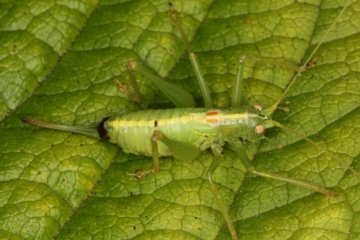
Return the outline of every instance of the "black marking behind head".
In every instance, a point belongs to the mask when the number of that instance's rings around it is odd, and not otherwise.
[[[108,117],[105,118],[101,121],[97,127],[97,131],[99,135],[100,138],[105,140],[109,140],[110,138],[107,133],[107,131],[104,127],[104,123],[110,118]]]
[[[156,119],[154,122],[154,127],[157,127],[158,125],[158,121]]]

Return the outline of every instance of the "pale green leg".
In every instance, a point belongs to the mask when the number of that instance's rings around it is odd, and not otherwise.
[[[186,35],[177,16],[177,14],[175,10],[171,9],[170,11],[169,9],[169,15],[175,26],[179,31],[182,39],[188,52],[190,61],[192,65],[196,75],[203,96],[205,108],[212,108],[213,106],[211,97],[210,90],[206,84],[203,74],[201,70],[196,56],[194,52],[193,53],[190,47],[190,44]]]
[[[233,108],[237,108],[241,107],[241,94],[243,82],[244,60],[245,61],[246,56],[242,56],[239,60],[239,61],[236,74],[235,77],[235,79],[233,87],[232,100],[231,105]]]
[[[133,72],[133,70],[131,66],[130,61],[127,65],[127,68],[129,76],[130,82],[134,91],[134,101],[140,103],[143,97],[143,96],[140,91],[139,87],[137,83],[136,78]]]
[[[289,69],[295,71],[299,71],[300,68],[298,66],[294,65],[278,63],[259,58],[254,57],[250,57],[245,55],[241,56],[238,63],[236,72],[233,86],[232,99],[231,105],[233,108],[237,108],[241,107],[241,94],[243,83],[243,77],[244,65],[246,60],[249,59],[253,61],[262,63],[268,65],[273,65],[277,67],[282,68]],[[311,65],[307,68],[313,67],[316,65]]]
[[[214,197],[218,204],[221,212],[224,217],[225,220],[228,227],[233,240],[237,240],[238,239],[237,234],[232,221],[228,213],[228,209],[227,208],[224,204],[219,193],[215,183],[212,181],[213,175],[215,171],[219,166],[223,160],[222,147],[218,145],[214,144],[212,147],[212,150],[215,157],[214,158],[207,172],[210,185],[212,193],[213,193]]]
[[[316,61],[320,58],[318,57],[314,58],[311,62],[310,60],[304,69],[294,64],[287,64],[279,63],[271,61],[257,57],[252,57],[244,55],[239,59],[233,85],[231,106],[234,108],[238,108],[241,107],[241,94],[243,83],[243,74],[245,61],[248,59],[257,62],[262,63],[266,65],[272,65],[276,67],[284,69],[288,69],[300,73],[308,69],[316,66]],[[275,109],[274,106],[283,110],[287,112],[290,110],[286,107],[280,108],[278,106],[280,102],[279,100],[278,102],[268,109],[262,111],[265,116],[270,116]],[[257,107],[263,108],[259,104],[255,107],[259,110],[262,110]]]
[[[191,94],[186,91],[178,86],[164,80],[156,74],[148,67],[146,65],[140,64],[134,60],[130,60],[127,65],[129,72],[130,78],[132,79],[133,83],[137,85],[133,71],[135,71],[142,75],[148,79],[157,86],[157,88],[161,91],[178,107],[194,107],[195,103]]]
[[[166,145],[169,149],[173,156],[181,160],[187,160],[191,161],[200,155],[200,150],[191,143],[182,142],[174,140],[169,138],[159,130],[155,130],[150,140],[152,145],[153,166],[150,170],[142,171],[138,171],[135,173],[127,173],[128,176],[135,176],[138,180],[145,176],[151,173],[157,173],[160,169],[158,143],[156,142],[160,141]]]
[[[133,71],[135,71],[142,75],[154,83],[160,91],[161,91],[178,107],[195,107],[195,103],[191,94],[186,91],[178,86],[163,80],[163,79],[156,74],[149,68],[145,65],[141,64],[134,60],[130,60],[127,66],[129,73],[131,83],[134,89],[135,95],[134,100],[139,101],[142,97],[137,84]],[[195,54],[190,50],[190,46],[187,38],[176,16],[176,12],[172,10],[168,12],[175,25],[179,30],[181,34],[183,40],[189,53],[189,57],[197,77],[204,100],[205,108],[211,108],[213,107],[209,89],[206,84],[203,75],[201,71]]]
[[[290,178],[286,177],[279,176],[279,175],[262,171],[257,170],[251,163],[246,153],[246,149],[240,141],[234,141],[230,143],[231,148],[235,150],[237,154],[248,171],[256,175],[272,179],[274,179],[289,183],[309,189],[313,191],[318,192],[325,195],[330,198],[338,196],[336,192],[308,182]]]

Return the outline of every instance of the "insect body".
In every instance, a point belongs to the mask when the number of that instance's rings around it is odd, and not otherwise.
[[[241,138],[253,141],[257,139],[262,132],[256,133],[256,126],[268,125],[272,124],[266,120],[266,117],[260,116],[255,110],[251,111],[245,107],[240,109],[214,110],[208,110],[200,108],[182,108],[159,110],[146,110],[127,114],[120,116],[113,116],[103,123],[103,127],[106,132],[110,142],[116,143],[126,152],[151,156],[153,151],[149,140],[154,131],[157,130],[176,141],[190,143],[201,151],[211,147],[216,137],[220,136],[225,140],[233,138]],[[159,156],[169,156],[173,153],[166,145],[162,144],[158,148]]]
[[[234,84],[234,89],[232,97],[232,109],[213,109],[209,90],[205,83],[195,55],[191,50],[186,37],[177,19],[175,11],[169,11],[170,16],[180,32],[189,52],[189,56],[195,70],[204,99],[205,108],[195,108],[191,95],[172,84],[164,81],[145,66],[131,60],[128,65],[130,79],[135,83],[134,70],[152,81],[179,108],[160,110],[145,110],[106,118],[96,127],[65,126],[28,119],[23,119],[25,122],[43,127],[76,132],[108,140],[119,145],[124,151],[153,157],[153,165],[151,169],[128,174],[134,176],[139,179],[150,173],[155,173],[159,171],[159,157],[172,155],[181,160],[191,160],[197,157],[201,151],[211,148],[214,155],[214,159],[208,170],[207,175],[213,195],[219,206],[221,212],[224,217],[233,239],[238,239],[236,231],[227,209],[223,202],[212,178],[215,171],[223,159],[223,146],[227,143],[236,153],[248,171],[257,175],[290,183],[304,187],[323,194],[329,197],[335,197],[336,193],[328,189],[303,181],[285,177],[255,169],[247,156],[244,141],[250,141],[255,142],[263,137],[264,130],[274,126],[286,128],[270,118],[275,110],[299,75],[297,75],[284,92],[283,96],[270,108],[263,110],[259,106],[253,107],[242,107],[240,103],[241,98],[243,63],[246,57],[240,58]],[[304,70],[309,60],[299,69],[300,74]],[[316,146],[312,141],[304,137],[307,140]]]

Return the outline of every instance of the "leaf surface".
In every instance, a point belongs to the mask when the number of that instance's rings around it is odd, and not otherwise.
[[[167,102],[146,79],[139,77],[139,85],[145,97],[142,107],[128,99],[127,93],[132,94],[125,66],[130,59],[136,59],[146,64],[161,76],[188,90],[201,102],[200,90],[178,32],[172,25],[167,15],[169,3],[161,1],[89,1],[12,1],[0,3],[0,115],[2,123],[0,138],[0,238],[23,239],[111,239],[229,239],[230,235],[209,187],[206,172],[212,160],[212,152],[206,151],[193,161],[183,161],[173,158],[161,158],[160,173],[148,176],[140,181],[125,175],[138,169],[149,169],[152,164],[151,158],[123,153],[117,145],[80,135],[38,128],[21,123],[19,119],[23,117],[63,124],[88,125],[100,122],[106,116],[136,111],[149,105],[154,108]],[[310,138],[332,153],[328,154],[295,135],[273,128],[265,132],[268,139],[248,147],[254,164],[259,169],[307,181],[333,189],[339,193],[339,198],[332,199],[299,187],[250,175],[233,152],[225,149],[225,160],[215,173],[214,179],[241,239],[359,239],[359,178],[349,170],[349,166],[359,171],[360,132],[358,120],[360,116],[359,103],[360,36],[358,27],[360,2],[354,0],[314,56],[320,56],[315,67],[302,73],[281,105],[288,102],[289,112],[278,110],[273,114],[273,119]],[[179,12],[193,51],[197,54],[217,107],[229,108],[233,79],[238,58],[243,55],[258,57],[266,61],[296,66],[304,62],[345,3],[311,0],[304,2],[282,1],[220,1],[172,1],[173,8]],[[261,103],[266,109],[278,99],[295,74],[292,70],[250,60],[245,63],[243,104]]]

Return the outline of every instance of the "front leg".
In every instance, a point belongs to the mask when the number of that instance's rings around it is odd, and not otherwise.
[[[338,195],[337,193],[333,191],[317,185],[304,181],[291,178],[285,177],[275,174],[263,171],[257,170],[251,163],[246,153],[246,150],[242,143],[237,139],[235,139],[230,142],[229,143],[232,149],[235,150],[238,156],[248,171],[256,175],[261,176],[267,178],[274,179],[289,183],[309,189],[313,191],[318,192],[325,195],[329,198],[337,197]]]
[[[207,172],[208,178],[213,195],[219,206],[221,212],[225,220],[228,227],[233,240],[237,240],[238,239],[237,234],[232,221],[229,215],[227,207],[224,204],[219,193],[215,183],[213,182],[212,177],[213,179],[213,174],[215,171],[219,166],[223,160],[224,156],[223,155],[223,149],[220,143],[214,143],[211,147],[214,155],[214,158]]]
[[[177,141],[169,138],[163,133],[159,130],[155,130],[152,135],[150,140],[152,146],[153,166],[151,169],[144,171],[137,170],[135,173],[127,173],[128,176],[135,176],[138,180],[145,176],[151,173],[155,173],[160,170],[160,166],[159,159],[160,155],[158,147],[158,141],[160,141],[166,145],[174,157],[182,160],[186,160],[190,161],[194,159],[200,155],[200,150],[192,144],[190,143]]]

